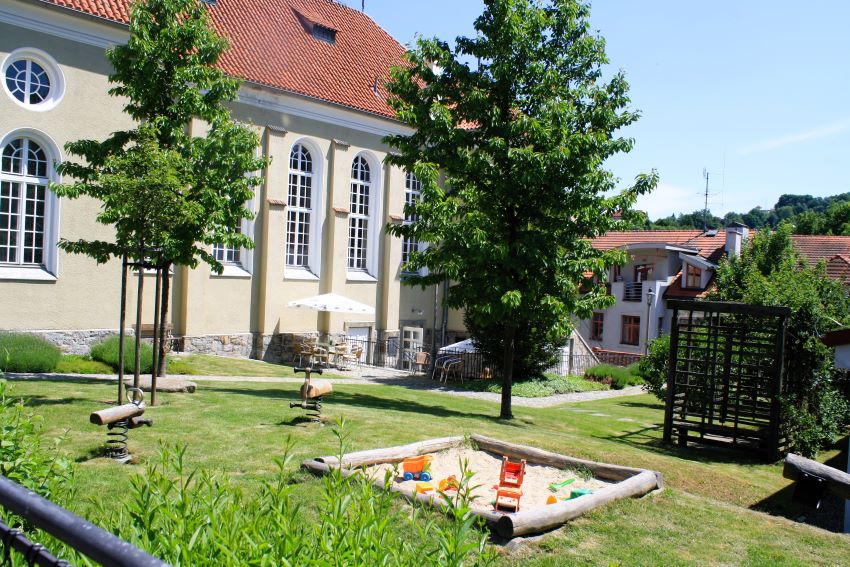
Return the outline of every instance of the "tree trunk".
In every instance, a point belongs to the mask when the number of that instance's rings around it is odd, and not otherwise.
[[[159,331],[160,335],[159,346],[159,355],[158,360],[159,368],[157,374],[161,377],[167,377],[167,354],[169,350],[169,345],[166,339],[167,335],[167,324],[170,293],[170,277],[171,265],[170,261],[163,266],[163,278],[161,294],[161,306]]]
[[[145,269],[143,260],[144,256],[140,254],[142,258],[137,264],[138,273],[137,290],[136,316],[135,335],[135,357],[133,387],[137,389],[140,388],[141,340],[142,314],[143,305],[144,273]]]
[[[512,380],[514,361],[514,347],[516,328],[512,325],[508,325],[505,329],[503,369],[503,377],[500,418],[503,419],[513,419],[511,404],[512,388]]]
[[[163,271],[160,263],[158,259],[155,274],[156,279],[155,284],[155,300],[153,324],[153,355],[151,374],[151,406],[156,405],[156,395],[157,379],[159,367],[159,359],[161,358],[159,345],[161,344],[160,325],[161,295],[162,279]]]

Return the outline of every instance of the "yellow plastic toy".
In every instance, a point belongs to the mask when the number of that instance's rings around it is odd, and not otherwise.
[[[443,492],[450,491],[454,490],[454,491],[458,490],[459,486],[458,482],[455,476],[451,474],[448,478],[440,480],[438,486],[439,491]]]
[[[424,494],[429,492],[433,492],[434,490],[433,484],[430,482],[416,482],[416,491],[419,493]]]

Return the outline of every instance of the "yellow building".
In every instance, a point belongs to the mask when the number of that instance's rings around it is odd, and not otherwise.
[[[364,14],[328,0],[218,0],[207,7],[217,30],[231,42],[220,66],[245,81],[232,108],[233,117],[256,128],[271,163],[251,205],[257,216],[241,228],[256,242],[253,251],[216,248],[212,252],[226,265],[223,275],[213,275],[205,265],[193,270],[178,266],[173,275],[172,326],[178,349],[272,359],[286,358],[295,336],[325,334],[381,339],[395,337],[406,327],[428,331],[443,327],[442,309],[435,309],[435,291],[401,286],[402,255],[419,244],[386,236],[384,225],[404,222],[404,201],[419,197],[416,178],[383,162],[390,148],[381,142],[385,135],[406,131],[389,109],[383,87],[391,66],[400,62],[404,49]],[[59,239],[109,239],[112,229],[95,223],[99,203],[86,199],[69,201],[54,197],[46,185],[58,180],[54,164],[65,160],[64,144],[81,138],[98,139],[131,126],[120,99],[108,96],[110,66],[103,49],[128,40],[128,0],[0,0],[0,61],[3,84],[0,103],[0,330],[39,331],[72,352],[82,352],[104,335],[117,332],[120,284],[119,262],[99,266],[91,259],[64,253],[56,247]],[[375,315],[349,315],[290,309],[289,301],[332,292],[374,307]],[[447,324],[450,339],[464,331],[459,316]],[[152,313],[152,285],[146,285],[146,314]],[[192,130],[202,136],[204,124],[196,123]]]

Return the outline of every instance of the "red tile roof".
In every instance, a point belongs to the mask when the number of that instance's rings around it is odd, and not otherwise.
[[[634,231],[612,232],[600,237],[593,239],[593,246],[598,249],[605,250],[622,247],[633,244],[666,244],[697,249],[700,256],[704,258],[711,258],[720,249],[721,253],[725,245],[725,235],[721,230],[714,236],[708,236],[700,230],[661,230],[659,231]]]
[[[221,57],[220,66],[225,72],[252,82],[390,118],[395,116],[386,102],[386,92],[382,85],[389,77],[390,67],[403,63],[404,48],[365,14],[330,0],[219,0],[208,8],[214,27],[229,40],[231,48]],[[129,0],[39,0],[50,4],[124,24],[129,22]],[[313,38],[311,31],[314,22],[337,31],[334,45]],[[378,94],[373,90],[377,80]]]
[[[659,244],[666,244],[697,249],[700,256],[716,263],[724,255],[725,241],[725,232],[721,230],[714,236],[708,236],[700,230],[665,230],[661,231],[634,231],[612,232],[600,237],[593,239],[593,246],[598,249],[605,250],[629,245],[650,243]],[[827,274],[831,278],[850,281],[850,236],[826,236],[792,235],[792,240],[796,247],[812,266],[822,259],[827,262]],[[755,231],[750,231],[751,237]]]

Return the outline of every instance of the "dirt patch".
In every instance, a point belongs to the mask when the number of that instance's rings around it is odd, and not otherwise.
[[[484,451],[461,447],[433,453],[433,460],[431,466],[432,483],[436,489],[440,480],[455,474],[455,478],[461,479],[461,462],[466,461],[468,470],[474,473],[469,485],[474,486],[472,507],[479,509],[492,509],[492,502],[495,498],[496,491],[494,487],[499,481],[502,459]],[[553,495],[560,499],[568,498],[573,489],[585,489],[598,490],[611,484],[595,478],[582,477],[577,471],[560,469],[552,467],[528,464],[522,486],[523,494],[520,505],[523,511],[545,506],[549,496]],[[374,478],[382,478],[387,471],[396,471],[395,483],[415,490],[416,480],[404,481],[401,477],[401,463],[371,466],[366,470]],[[551,492],[548,485],[564,481],[570,479],[575,479],[572,483],[556,492]]]

